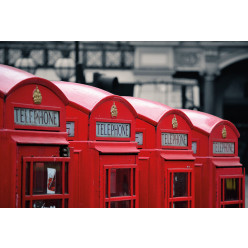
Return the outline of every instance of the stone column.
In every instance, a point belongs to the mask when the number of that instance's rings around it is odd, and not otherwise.
[[[203,91],[204,99],[204,112],[211,114],[214,114],[215,110],[214,112],[215,101],[214,96],[215,95],[214,88],[214,84],[215,74],[211,74],[207,73],[204,77],[204,88],[203,86],[204,92]]]

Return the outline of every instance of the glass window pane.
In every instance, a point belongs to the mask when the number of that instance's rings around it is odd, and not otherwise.
[[[188,194],[188,173],[178,172],[180,173],[174,173],[173,190],[173,197],[178,197],[187,196]]]
[[[135,178],[136,180],[135,175],[136,169],[133,169],[133,195],[135,195],[135,185],[136,187],[135,180],[136,182]]]
[[[239,178],[226,178],[225,181],[224,185],[225,189],[225,194],[224,192],[225,197],[225,201],[236,200],[240,199],[239,198]]]
[[[25,201],[25,208],[30,208],[30,201]]]
[[[106,172],[105,183],[106,181],[105,186],[105,198],[106,198],[110,197],[108,195],[108,175],[109,171],[107,168]]]
[[[114,202],[111,202],[111,206],[109,207],[114,208],[130,208],[131,206],[131,201],[118,201]]]
[[[188,208],[188,202],[186,201],[182,201],[184,202],[174,202],[173,204],[173,208]]]
[[[131,186],[130,188],[131,182],[130,184],[131,178],[131,170],[130,168],[128,169],[111,169],[110,187],[110,191],[111,197],[132,195],[131,194]]]
[[[34,162],[33,173],[33,194],[61,194],[62,192],[62,163],[60,162]]]
[[[26,183],[25,191],[25,195],[30,195],[30,163],[29,161],[26,165],[26,180],[25,185]]]
[[[223,206],[226,208],[239,208],[239,204],[231,204],[229,205],[230,204]]]
[[[44,200],[39,200],[33,201],[33,208],[61,208],[62,206],[62,200],[60,199],[48,199]]]
[[[64,208],[68,208],[68,199],[65,199],[64,202]]]
[[[65,178],[64,181],[65,179],[65,193],[68,194],[68,163],[65,163],[65,176],[64,174]]]
[[[221,200],[222,202],[224,197],[223,194],[223,181],[225,180],[221,179]]]

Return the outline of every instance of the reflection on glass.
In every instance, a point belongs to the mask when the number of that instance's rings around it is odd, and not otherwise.
[[[224,196],[225,194],[225,201],[236,200],[240,199],[239,198],[239,179],[237,178],[226,178],[224,182],[225,186],[223,187],[225,187],[225,191]]]
[[[188,208],[188,202],[186,201],[182,201],[184,202],[174,202],[173,204],[173,208]]]
[[[111,206],[109,207],[114,208],[130,208],[131,206],[131,201],[118,201],[114,202],[111,202]]]
[[[44,200],[39,200],[33,201],[33,208],[61,208],[62,206],[62,200],[60,199],[48,199]]]
[[[178,172],[179,173],[174,173],[173,188],[173,197],[178,197],[187,196],[188,194],[188,173]]]
[[[33,173],[33,194],[53,194],[53,193],[57,194],[61,194],[62,192],[62,163],[60,162],[34,162]]]
[[[131,195],[131,185],[130,181],[131,175],[131,169],[111,169],[110,182],[110,191],[111,197],[122,196],[127,196]]]

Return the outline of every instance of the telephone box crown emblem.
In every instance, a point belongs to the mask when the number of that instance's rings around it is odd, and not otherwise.
[[[227,136],[227,132],[225,126],[224,127],[222,130],[222,138],[226,138]]]
[[[111,116],[113,117],[117,117],[118,113],[117,106],[116,108],[115,102],[114,102],[111,108]]]
[[[178,126],[178,124],[175,114],[174,117],[172,120],[172,125],[173,129],[177,128]]]
[[[33,92],[33,100],[35,104],[41,104],[42,100],[42,96],[40,90],[39,91],[38,86],[36,86],[36,88]]]

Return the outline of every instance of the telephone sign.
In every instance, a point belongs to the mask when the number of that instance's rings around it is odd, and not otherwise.
[[[188,136],[187,134],[175,133],[162,133],[162,146],[172,146],[187,147],[188,145]]]
[[[100,122],[96,122],[96,137],[112,137],[129,138],[130,136],[130,124],[126,123],[118,123]]]
[[[14,120],[15,124],[21,125],[32,126],[36,126],[55,127],[59,127],[59,112],[57,111],[39,109],[35,109],[23,108],[15,107],[14,110]]]

